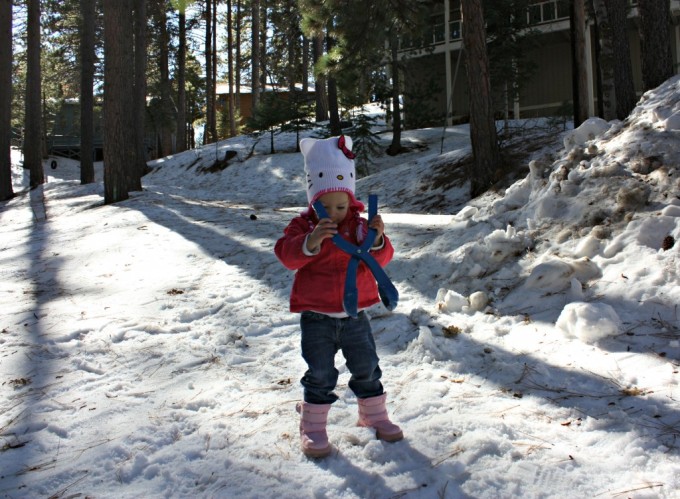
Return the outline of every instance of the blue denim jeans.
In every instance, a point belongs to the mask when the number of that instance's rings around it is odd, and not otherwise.
[[[369,320],[365,312],[360,312],[357,318],[333,318],[319,313],[304,311],[300,316],[302,356],[308,365],[308,369],[301,380],[304,390],[304,402],[316,404],[326,404],[335,402],[339,397],[334,393],[339,374],[334,362],[336,353],[341,350],[351,375],[349,386],[358,399],[382,395],[384,390],[380,380],[382,374]]]

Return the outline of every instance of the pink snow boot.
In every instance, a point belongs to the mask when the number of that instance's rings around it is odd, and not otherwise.
[[[378,396],[361,399],[358,399],[359,417],[358,426],[371,427],[375,429],[377,438],[389,442],[394,442],[403,439],[403,432],[399,427],[390,421],[386,408],[386,393]]]
[[[332,404],[313,404],[305,402],[298,402],[296,408],[297,412],[301,415],[300,425],[301,447],[304,454],[308,457],[319,458],[328,456],[331,452],[331,447],[328,441],[326,430],[327,416]]]

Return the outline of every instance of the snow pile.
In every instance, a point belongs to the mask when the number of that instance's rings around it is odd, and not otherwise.
[[[574,280],[582,284],[601,276],[601,272],[598,266],[588,257],[583,257],[579,259],[562,259],[552,258],[549,260],[538,264],[532,268],[530,273],[526,280],[526,287],[532,289],[536,289],[551,293],[557,293],[571,287]]]
[[[655,91],[648,92],[626,122],[606,122],[598,118],[589,118],[580,127],[565,134],[563,151],[548,168],[544,158],[530,162],[530,175],[507,188],[503,196],[493,201],[491,211],[475,212],[474,221],[494,223],[489,217],[494,216],[509,225],[505,233],[500,229],[476,235],[478,240],[457,249],[458,262],[467,262],[453,273],[451,279],[464,294],[483,284],[492,293],[499,294],[499,289],[490,285],[494,281],[507,281],[507,292],[518,288],[542,291],[546,297],[563,292],[566,299],[582,300],[611,295],[611,286],[619,296],[618,282],[612,281],[614,274],[627,275],[624,262],[641,259],[650,263],[638,277],[640,286],[624,286],[624,293],[629,300],[643,300],[678,277],[677,252],[662,250],[663,245],[680,237],[679,198],[680,176],[676,135],[670,135],[663,140],[657,140],[657,129],[666,125],[654,123],[680,107],[679,81],[676,77]],[[672,306],[680,296],[675,290],[656,293],[662,303]],[[522,282],[507,275],[513,261],[524,270]],[[584,310],[583,322],[589,323],[587,308],[570,309],[570,317]],[[482,284],[478,281],[482,273],[486,278]],[[494,260],[498,260],[503,264],[494,266]],[[517,257],[526,249],[522,259]]]
[[[436,301],[439,309],[448,313],[456,312],[471,313],[484,311],[489,301],[488,296],[482,291],[473,292],[469,297],[465,297],[454,291],[443,288],[439,290]]]
[[[564,145],[565,149],[569,150],[575,147],[585,147],[586,145],[605,133],[612,126],[609,122],[597,117],[592,117],[585,120],[578,128],[567,133],[564,139]]]
[[[621,323],[620,319],[613,308],[609,305],[602,303],[592,303],[574,302],[566,305],[557,320],[556,324],[557,328],[561,330],[569,337],[575,337],[587,344],[597,343],[601,339],[615,336],[620,333]]]

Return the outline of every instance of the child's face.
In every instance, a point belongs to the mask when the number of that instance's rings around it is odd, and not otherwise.
[[[320,200],[329,217],[334,223],[339,224],[342,222],[347,214],[349,207],[349,195],[345,192],[338,191],[340,192],[332,192],[326,193],[319,197]]]

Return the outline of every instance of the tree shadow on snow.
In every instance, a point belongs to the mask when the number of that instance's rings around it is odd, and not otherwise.
[[[162,204],[155,203],[151,204],[146,200],[138,203],[133,200],[124,203],[126,208],[138,210],[150,220],[175,232],[198,245],[207,253],[230,265],[235,266],[254,279],[262,282],[270,287],[282,301],[287,302],[289,289],[292,279],[276,257],[273,250],[276,239],[282,235],[287,221],[272,210],[263,213],[253,207],[248,207],[240,204],[230,205],[226,202],[202,201],[165,195]],[[268,240],[266,244],[256,244],[246,241],[249,237]]]
[[[376,339],[381,357],[381,350],[396,356],[410,348],[419,348],[438,361],[454,363],[456,373],[462,376],[470,375],[486,380],[496,386],[495,396],[512,400],[520,406],[526,397],[539,397],[556,406],[573,410],[574,419],[589,417],[596,421],[600,429],[614,433],[635,430],[655,448],[660,444],[677,452],[680,439],[680,411],[676,400],[671,397],[655,396],[653,388],[628,386],[624,380],[615,379],[616,374],[605,376],[580,367],[576,358],[572,365],[552,365],[530,353],[512,351],[475,339],[475,330],[446,338],[441,331],[450,324],[438,323],[435,315],[428,324],[433,341],[414,345],[419,339],[419,328],[406,315],[394,314],[373,320],[375,329],[379,332]],[[598,345],[601,349],[612,351],[633,351],[625,337],[608,339]],[[675,377],[680,375],[677,361],[662,357],[660,361],[669,363]],[[659,356],[642,350],[639,354]],[[625,373],[633,377],[637,373]],[[402,332],[397,335],[394,330]]]
[[[426,456],[412,446],[407,435],[404,440],[393,443],[380,442],[370,458],[384,465],[384,471],[371,473],[357,465],[340,451],[337,451],[328,458],[318,461],[318,466],[343,479],[343,485],[358,497],[377,499],[394,499],[402,497],[454,497],[460,499],[468,498],[453,481],[456,470],[455,464],[434,466],[430,458]],[[384,477],[386,476],[405,477],[415,485],[405,488],[389,487]],[[445,478],[451,476],[451,481]]]
[[[42,319],[50,314],[49,305],[64,292],[59,276],[64,260],[56,253],[48,253],[48,248],[53,248],[49,223],[44,207],[43,187],[39,186],[28,193],[34,216],[24,253],[25,261],[12,263],[13,268],[29,284],[29,288],[17,289],[17,302],[28,302],[30,308],[12,316],[12,323],[2,325],[4,335],[2,363],[13,363],[16,367],[11,373],[11,381],[4,389],[14,389],[7,398],[8,405],[0,410],[3,416],[2,437],[0,441],[0,465],[3,492],[10,495],[21,494],[27,483],[34,481],[48,483],[51,479],[42,472],[50,475],[59,455],[46,455],[41,439],[59,438],[49,434],[49,420],[45,419],[43,403],[51,404],[45,401],[47,391],[66,381],[64,373],[70,371],[70,361],[58,345],[53,346],[54,341],[49,339],[50,332]],[[14,342],[21,346],[15,350],[10,348]],[[18,361],[14,356],[22,356]]]

